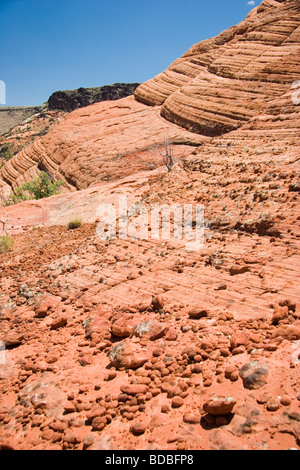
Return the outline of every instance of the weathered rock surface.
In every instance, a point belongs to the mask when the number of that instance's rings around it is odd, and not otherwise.
[[[285,135],[295,135],[295,128],[299,129],[294,96],[297,103],[295,87],[299,76],[299,3],[295,0],[281,2],[274,0],[264,0],[261,5],[253,10],[243,22],[213,38],[195,45],[160,75],[136,88],[135,99],[150,106],[142,105],[132,98],[95,104],[75,111],[63,122],[41,139],[22,151],[4,166],[0,176],[7,191],[34,177],[39,169],[45,169],[55,178],[63,178],[68,188],[83,189],[97,182],[113,179],[159,164],[159,152],[150,154],[146,151],[152,146],[163,146],[165,131],[169,133],[170,140],[195,145],[204,141],[205,136],[214,137],[238,129],[260,130],[266,136],[269,120],[274,133],[286,128]],[[180,127],[191,131],[186,134]]]
[[[149,106],[128,97],[113,103],[99,103],[73,112],[45,136],[12,159],[3,169],[8,186],[24,179],[42,163],[61,175],[74,174],[76,187],[84,189],[0,209],[0,219],[15,242],[10,252],[0,252],[0,449],[123,450],[141,449],[154,450],[281,450],[299,448],[299,367],[300,363],[299,264],[299,107],[295,98],[295,87],[265,103],[265,108],[237,129],[213,139],[189,132],[161,118],[161,105]],[[159,239],[151,237],[152,226],[147,227],[148,237],[100,238],[97,208],[102,203],[118,204],[120,195],[127,195],[129,205],[140,201],[149,211],[152,204],[203,204],[205,211],[204,244],[199,251],[188,250],[185,239]],[[250,35],[256,47],[277,45],[273,57],[284,47],[300,47],[297,29],[291,32],[291,22],[299,22],[298,2],[267,0],[250,14],[244,25],[225,33],[194,48],[195,56],[201,47],[216,57],[223,46],[230,74],[234,63],[236,80],[241,81],[236,55],[228,56],[233,41],[247,49]],[[170,173],[158,160],[166,129],[169,133],[176,156],[183,154]],[[276,74],[281,88],[284,67],[289,78],[289,63],[272,61],[268,55],[271,88]],[[106,152],[106,177],[115,181],[105,181],[97,172]],[[68,231],[68,221],[80,215],[83,225]],[[157,169],[148,168],[157,153]],[[261,69],[264,76],[266,56],[262,55]],[[260,29],[250,29],[260,20]],[[284,38],[278,46],[278,35]]]
[[[148,361],[149,357],[147,350],[136,343],[124,342],[116,345],[110,350],[109,354],[109,358],[112,364],[117,368],[134,369],[138,368]]]
[[[210,398],[203,404],[203,410],[208,413],[214,415],[218,416],[221,415],[227,415],[231,413],[236,403],[236,401],[231,397],[222,397],[214,396]]]
[[[217,136],[238,128],[258,114],[262,113],[268,103],[281,96],[289,90],[293,81],[297,80],[300,71],[297,56],[299,56],[299,24],[299,4],[293,0],[281,2],[265,0],[258,8],[253,10],[243,22],[213,38],[194,45],[181,58],[176,60],[168,69],[149,81],[139,86],[135,92],[135,97],[142,102],[153,106],[162,105],[161,115],[167,119],[194,132],[210,136]]]
[[[164,143],[165,135],[167,131],[170,138],[181,143],[198,143],[204,140],[202,136],[193,135],[170,123],[161,118],[155,109],[145,106],[138,102],[131,96],[120,100],[97,103],[86,108],[78,109],[67,115],[64,121],[55,127],[46,135],[16,155],[3,166],[0,176],[4,183],[15,188],[24,182],[33,178],[39,170],[46,170],[56,179],[64,179],[68,188],[73,189],[83,189],[96,183],[111,180],[115,180],[141,170],[148,170],[161,164],[162,158],[155,147],[161,147]],[[179,145],[177,153],[181,151]]]
[[[240,372],[240,376],[243,381],[244,387],[248,389],[256,389],[260,388],[267,383],[269,370],[268,366],[264,364],[257,363],[257,361],[253,361],[250,363],[246,364],[241,368]]]

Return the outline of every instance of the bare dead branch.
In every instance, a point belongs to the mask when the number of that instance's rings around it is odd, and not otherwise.
[[[162,152],[159,148],[159,144],[153,145],[148,149],[152,153],[157,153],[163,158],[157,162],[160,166],[162,164],[166,166],[168,170],[170,173],[173,167],[177,162],[179,160],[184,156],[184,153],[178,157],[174,159],[173,147],[170,140],[168,132],[165,132],[164,139],[164,152]]]
[[[7,235],[7,232],[5,228],[5,223],[7,223],[1,220],[0,221],[0,222],[3,226],[3,230]]]

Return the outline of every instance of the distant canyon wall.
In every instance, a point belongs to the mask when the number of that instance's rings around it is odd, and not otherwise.
[[[10,131],[10,130],[18,125],[35,114],[40,112],[41,108],[42,107],[37,106],[33,107],[0,107],[0,134],[4,134]]]
[[[140,83],[114,83],[116,84],[107,85],[100,87],[84,88],[80,88],[73,90],[56,91],[49,97],[48,101],[41,106],[19,107],[0,107],[0,135],[5,134],[35,114],[47,109],[51,111],[56,110],[68,112],[72,112],[73,110],[88,106],[97,102],[116,100],[132,95]]]

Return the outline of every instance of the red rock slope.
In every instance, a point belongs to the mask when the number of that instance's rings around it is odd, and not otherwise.
[[[265,0],[259,7],[253,10],[243,22],[213,38],[195,45],[161,74],[137,88],[134,99],[130,97],[114,102],[99,103],[71,113],[63,123],[17,155],[1,169],[2,189],[7,191],[34,177],[38,169],[46,169],[56,178],[64,178],[69,188],[84,189],[94,183],[118,178],[140,170],[145,170],[157,163],[156,155],[148,154],[149,146],[162,144],[166,129],[171,139],[187,144],[198,145],[209,137],[220,135],[242,127],[246,123],[264,113],[287,93],[300,74],[299,51],[299,2],[295,0],[280,2],[273,0]]]
[[[10,252],[0,254],[0,345],[0,449],[69,450],[192,450],[271,450],[300,449],[300,335],[299,248],[300,236],[299,125],[298,84],[285,83],[282,77],[276,85],[279,94],[265,99],[262,106],[238,128],[213,138],[190,132],[159,115],[165,105],[149,106],[130,98],[118,102],[95,105],[75,112],[42,139],[16,156],[1,172],[8,186],[23,181],[45,164],[54,174],[65,176],[71,187],[87,188],[39,201],[29,201],[0,210],[0,219],[16,240]],[[155,240],[149,236],[142,239],[110,239],[104,242],[97,236],[96,212],[99,203],[117,203],[120,194],[127,195],[130,204],[139,200],[149,209],[152,203],[203,203],[205,210],[205,244],[199,252],[188,252],[183,240]],[[298,2],[265,2],[249,16],[245,24],[260,24],[260,30],[244,31],[239,25],[239,42],[250,37],[270,42],[289,31],[289,46],[297,54],[297,32],[291,33],[291,24],[299,20]],[[153,162],[159,165],[157,148],[148,148],[162,143],[165,129],[180,145],[174,146],[178,155],[188,149],[169,174],[165,168],[148,169]],[[291,55],[269,67],[270,87],[275,86],[274,74],[294,80]],[[211,54],[230,46],[231,31],[222,34],[224,45],[210,40],[191,49],[207,48]],[[81,216],[84,224],[75,230],[67,230],[68,220]],[[268,83],[252,81],[259,93],[267,93]],[[230,82],[245,86],[247,81],[225,77]],[[226,79],[207,70],[209,74],[217,80]],[[183,93],[184,87],[166,100]],[[140,88],[148,91],[153,82]],[[237,60],[234,54],[228,64]],[[282,49],[277,45],[272,54]]]
[[[292,82],[300,76],[299,20],[300,4],[293,0],[281,2],[268,0],[262,2],[261,6],[253,10],[244,21],[214,38],[195,45],[165,71],[151,80],[139,86],[135,92],[136,99],[149,105],[162,105],[161,115],[170,121],[195,132],[210,136],[220,135],[238,128],[256,115],[262,112],[268,103],[284,94],[290,87]]]

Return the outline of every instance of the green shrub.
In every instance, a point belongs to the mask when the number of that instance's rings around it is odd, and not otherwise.
[[[72,220],[68,223],[68,228],[69,230],[77,228],[81,226],[82,224],[82,220],[80,218],[76,218]]]
[[[32,195],[34,199],[39,199],[52,196],[58,193],[58,189],[65,183],[61,180],[53,182],[47,173],[43,171],[41,171],[36,179],[35,179],[30,182],[24,183],[21,188],[26,191],[31,195]]]
[[[0,159],[1,157],[4,161],[4,162],[9,160],[11,159],[13,155],[12,151],[11,146],[10,144],[4,144],[0,146]]]
[[[15,191],[15,193],[11,194],[9,198],[5,203],[6,206],[16,204],[25,200],[27,200],[32,199],[29,194],[24,193],[23,187],[18,187]]]
[[[49,197],[58,193],[60,186],[65,183],[61,180],[53,182],[47,173],[43,171],[41,171],[38,176],[38,177],[29,182],[23,184],[22,186],[18,187],[10,197],[6,204],[7,205],[15,204],[25,200],[38,199]]]
[[[0,237],[0,252],[9,252],[12,247],[14,243],[14,238],[9,235],[5,235]]]
[[[49,131],[49,126],[47,126],[36,134],[40,137],[46,135]]]

